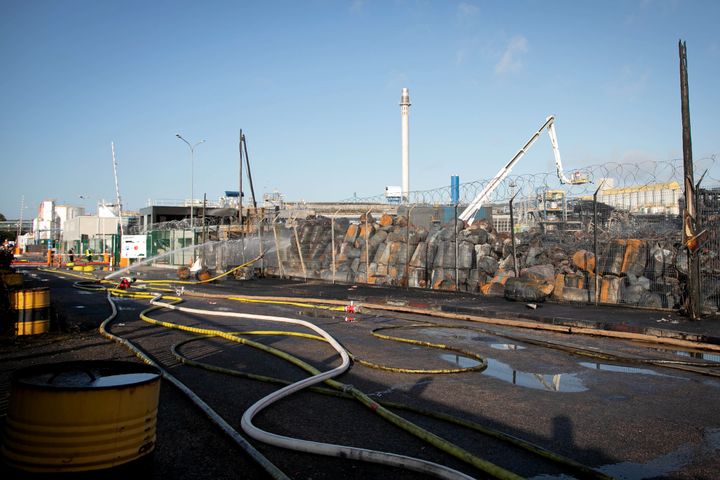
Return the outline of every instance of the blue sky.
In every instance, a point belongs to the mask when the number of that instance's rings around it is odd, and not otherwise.
[[[0,195],[0,212],[17,219],[23,194],[29,217],[45,197],[93,208],[98,199],[114,200],[110,141],[115,141],[123,203],[129,209],[141,209],[148,199],[190,198],[190,161],[187,146],[174,137],[178,132],[190,141],[207,140],[195,150],[194,196],[215,199],[238,184],[238,129],[246,132],[256,194],[280,190],[289,200],[328,201],[383,193],[385,185],[400,185],[400,89],[408,86],[411,97],[411,191],[446,186],[455,173],[462,182],[492,177],[551,113],[555,115],[561,152],[568,168],[607,162],[663,161],[682,156],[677,42],[687,40],[694,158],[720,154],[720,40],[716,33],[720,2],[714,1],[391,1],[31,1],[1,0],[0,5],[0,155],[4,180]],[[546,137],[536,144],[513,173],[542,172],[552,170],[552,153]]]

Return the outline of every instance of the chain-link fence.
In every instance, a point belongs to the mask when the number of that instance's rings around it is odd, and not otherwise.
[[[481,220],[468,227],[460,221],[440,221],[448,213],[454,217],[456,206],[442,207],[411,207],[394,216],[377,212],[365,212],[356,219],[319,217],[272,224],[273,240],[266,248],[273,252],[265,258],[265,273],[272,275],[346,283],[356,283],[469,292],[500,296],[519,301],[541,301],[548,297],[561,301],[620,303],[659,308],[677,308],[682,302],[682,268],[675,265],[685,257],[678,256],[679,235],[674,239],[658,232],[654,235],[640,235],[652,225],[635,225],[635,236],[628,226],[623,239],[603,231],[596,245],[593,241],[593,232],[581,229],[570,232],[559,229],[544,232],[535,227],[515,234],[515,247],[509,232],[499,232],[489,220]]]
[[[717,314],[720,308],[720,189],[701,189],[698,193],[699,231],[707,230],[707,239],[699,250],[700,268],[700,284],[701,300],[706,310]]]
[[[276,212],[270,217],[256,219],[236,240],[214,241],[232,237],[230,225],[196,225],[194,234],[206,267],[222,272],[262,254],[263,258],[254,267],[238,273],[244,277],[257,274],[328,281],[469,292],[527,302],[549,299],[558,301],[621,304],[664,309],[681,308],[685,301],[688,270],[687,249],[683,246],[680,207],[682,168],[678,160],[648,164],[606,165],[588,170],[595,176],[593,184],[558,186],[549,181],[553,175],[518,176],[504,182],[472,225],[456,220],[474,192],[488,182],[466,183],[459,205],[449,205],[450,188],[410,194],[410,198],[418,203],[397,206],[379,202],[365,210],[302,218],[283,218]],[[717,313],[720,289],[718,230],[720,189],[708,189],[701,198],[700,224],[711,233],[701,251],[701,285],[704,313]],[[189,225],[180,224],[151,231],[152,255],[167,252],[164,262],[173,265],[188,265],[193,259]],[[704,177],[706,184],[717,185],[712,174]],[[700,160],[713,167],[713,157]]]

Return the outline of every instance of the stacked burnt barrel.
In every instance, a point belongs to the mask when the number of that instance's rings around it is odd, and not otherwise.
[[[408,224],[407,217],[367,214],[352,222],[341,218],[314,217],[291,222],[275,232],[278,265],[269,267],[269,274],[330,281],[473,292],[521,301],[541,301],[549,297],[562,301],[594,301],[596,263],[587,237],[564,235],[553,240],[534,231],[517,235],[516,267],[509,233],[498,233],[487,221],[477,221],[471,227],[460,221],[426,227]],[[614,241],[604,245],[597,271],[600,303],[623,303],[653,307],[672,307],[680,301],[675,248],[646,240],[627,239]]]
[[[277,240],[279,265],[269,267],[269,274],[362,283],[478,292],[481,285],[493,278],[501,264],[500,259],[510,253],[510,243],[508,235],[497,235],[487,223],[479,222],[467,229],[462,222],[435,225],[430,228],[408,224],[406,217],[395,217],[385,214],[377,218],[368,213],[352,224],[346,219],[331,220],[322,216],[294,221],[275,233]],[[334,230],[335,257],[333,263],[333,226]]]
[[[671,245],[662,245],[658,242],[636,239],[619,239],[611,242],[601,256],[597,266],[598,301],[602,303],[620,303],[645,307],[670,308],[677,306],[681,300],[681,288],[680,279],[683,268],[683,259]],[[577,250],[572,257],[572,264],[576,271],[569,274],[557,273],[553,298],[569,301],[580,301],[595,300],[595,277],[596,261],[593,254],[585,250]]]
[[[333,222],[327,217],[313,217],[303,220],[295,220],[283,228],[273,226],[272,232],[277,244],[277,264],[269,266],[266,273],[272,275],[311,278],[326,278],[332,262],[332,228]],[[342,219],[334,222],[336,233],[348,225],[348,221]]]

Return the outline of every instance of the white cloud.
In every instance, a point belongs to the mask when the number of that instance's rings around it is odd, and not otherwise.
[[[461,16],[465,17],[469,17],[478,14],[480,10],[479,7],[473,4],[463,2],[458,5],[458,12]]]
[[[516,72],[522,69],[523,66],[522,59],[523,54],[527,52],[527,39],[522,35],[517,35],[511,39],[501,57],[499,62],[495,66],[495,74],[502,75],[508,73]]]

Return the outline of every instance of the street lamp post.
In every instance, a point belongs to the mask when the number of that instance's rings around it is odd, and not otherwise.
[[[23,211],[25,207],[24,204],[24,195],[22,195],[21,200],[20,216],[19,221],[18,231],[17,235],[16,244],[19,245],[20,241],[20,237],[22,233]]]
[[[191,156],[191,197],[190,214],[191,236],[191,244],[193,247],[195,246],[193,214],[194,194],[194,151],[197,146],[205,142],[205,140],[202,140],[194,144],[192,144],[185,139],[179,134],[176,134],[176,137],[186,143],[190,150]]]

